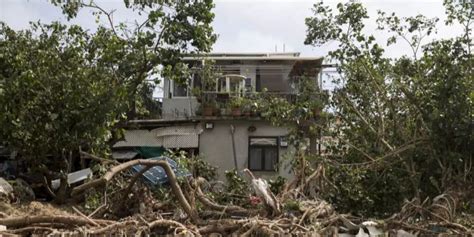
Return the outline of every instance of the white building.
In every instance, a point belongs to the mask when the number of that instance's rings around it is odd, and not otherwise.
[[[116,157],[129,158],[135,155],[133,148],[142,147],[180,148],[201,156],[207,161],[218,168],[219,174],[222,179],[225,170],[250,168],[256,175],[271,176],[280,175],[286,177],[291,176],[283,159],[285,153],[289,150],[286,140],[288,132],[286,128],[273,126],[256,114],[243,113],[239,115],[229,111],[228,104],[237,97],[246,98],[256,96],[265,88],[267,92],[290,99],[298,92],[296,85],[299,77],[304,74],[313,78],[315,84],[320,85],[319,76],[322,64],[322,58],[308,57],[300,57],[299,53],[213,53],[198,57],[185,57],[184,61],[189,62],[190,67],[199,69],[203,62],[203,57],[214,61],[216,69],[222,74],[214,91],[202,91],[203,94],[207,94],[218,104],[211,115],[193,95],[193,88],[199,88],[201,83],[199,77],[193,76],[187,80],[187,85],[181,85],[170,80],[164,79],[164,94],[162,104],[162,119],[130,121],[131,127],[136,129],[128,129],[125,134],[125,140],[118,143],[114,146]]]

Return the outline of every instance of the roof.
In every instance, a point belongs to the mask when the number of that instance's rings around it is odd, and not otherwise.
[[[323,57],[300,57],[300,52],[290,52],[286,53],[214,53],[191,55],[185,56],[182,60],[189,61],[200,60],[204,58],[212,60],[220,60],[218,61],[227,60],[247,60],[280,61],[297,61],[320,60],[322,63]]]
[[[285,56],[290,56],[297,57],[301,54],[298,52],[212,52],[210,53],[199,54],[191,55],[191,54],[186,56],[193,57],[201,57],[205,56],[216,57],[264,57]]]

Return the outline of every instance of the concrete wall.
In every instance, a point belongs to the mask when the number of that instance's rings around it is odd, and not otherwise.
[[[211,121],[214,125],[214,129],[205,129],[200,135],[199,144],[200,154],[211,164],[218,167],[219,175],[219,180],[225,180],[225,170],[230,170],[234,168],[232,141],[230,125],[234,125],[235,129],[235,142],[237,157],[238,169],[241,170],[248,167],[248,154],[249,136],[285,136],[288,132],[286,128],[281,128],[272,126],[266,122],[262,121],[251,121],[225,120],[223,121]],[[277,172],[254,172],[254,174],[261,177],[270,178],[280,175],[288,179],[293,176],[289,173],[288,165],[282,164]],[[282,163],[284,154],[289,150],[288,148],[279,146],[279,162]],[[253,132],[249,132],[248,127],[252,125],[257,129]],[[202,123],[203,128],[205,127],[204,120]]]
[[[199,105],[195,97],[176,97],[172,98],[164,98],[162,106],[162,117],[165,119],[179,118],[183,118],[192,117],[196,115],[196,111]]]

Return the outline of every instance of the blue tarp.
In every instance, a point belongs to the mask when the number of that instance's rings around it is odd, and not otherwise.
[[[159,166],[154,166],[143,174],[143,177],[146,183],[152,186],[161,185],[168,183],[168,178],[163,168]],[[191,176],[191,173],[185,169],[177,166],[179,165],[173,160],[167,157],[163,156],[159,157],[150,158],[148,159],[155,160],[166,160],[170,165],[172,169],[175,173],[177,177],[186,177]],[[136,165],[132,167],[132,172],[136,173],[140,172],[146,166],[140,165]]]

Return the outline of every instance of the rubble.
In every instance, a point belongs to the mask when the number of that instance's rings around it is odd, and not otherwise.
[[[467,227],[455,222],[451,219],[433,219],[426,216],[430,209],[428,203],[438,208],[444,205],[439,200],[449,200],[448,196],[439,197],[431,202],[427,201],[417,205],[415,201],[407,203],[402,211],[388,219],[379,221],[365,220],[349,215],[337,213],[332,205],[322,199],[301,197],[289,199],[283,197],[288,195],[273,195],[263,179],[255,178],[250,171],[244,171],[250,175],[255,194],[261,201],[253,203],[249,202],[250,207],[217,203],[210,193],[201,191],[207,181],[199,177],[195,178],[185,176],[178,179],[173,170],[166,160],[133,160],[120,164],[114,165],[103,175],[76,187],[71,192],[76,196],[82,196],[91,190],[102,190],[105,194],[98,200],[103,203],[93,210],[88,210],[76,203],[59,207],[33,202],[21,208],[6,207],[4,212],[0,212],[0,234],[7,235],[99,235],[141,235],[226,236],[230,235],[241,236],[272,236],[287,235],[328,236],[378,236],[388,234],[392,236],[407,236],[426,235],[443,233],[461,235],[472,234],[472,226]],[[169,181],[171,196],[168,200],[154,198],[150,189],[146,187],[146,182],[138,182],[137,176],[144,173],[122,174],[135,165],[142,165],[146,170],[159,165],[164,171]],[[410,218],[421,214],[426,215],[422,222],[416,222]],[[119,216],[117,210],[124,211],[128,211],[126,215]]]

